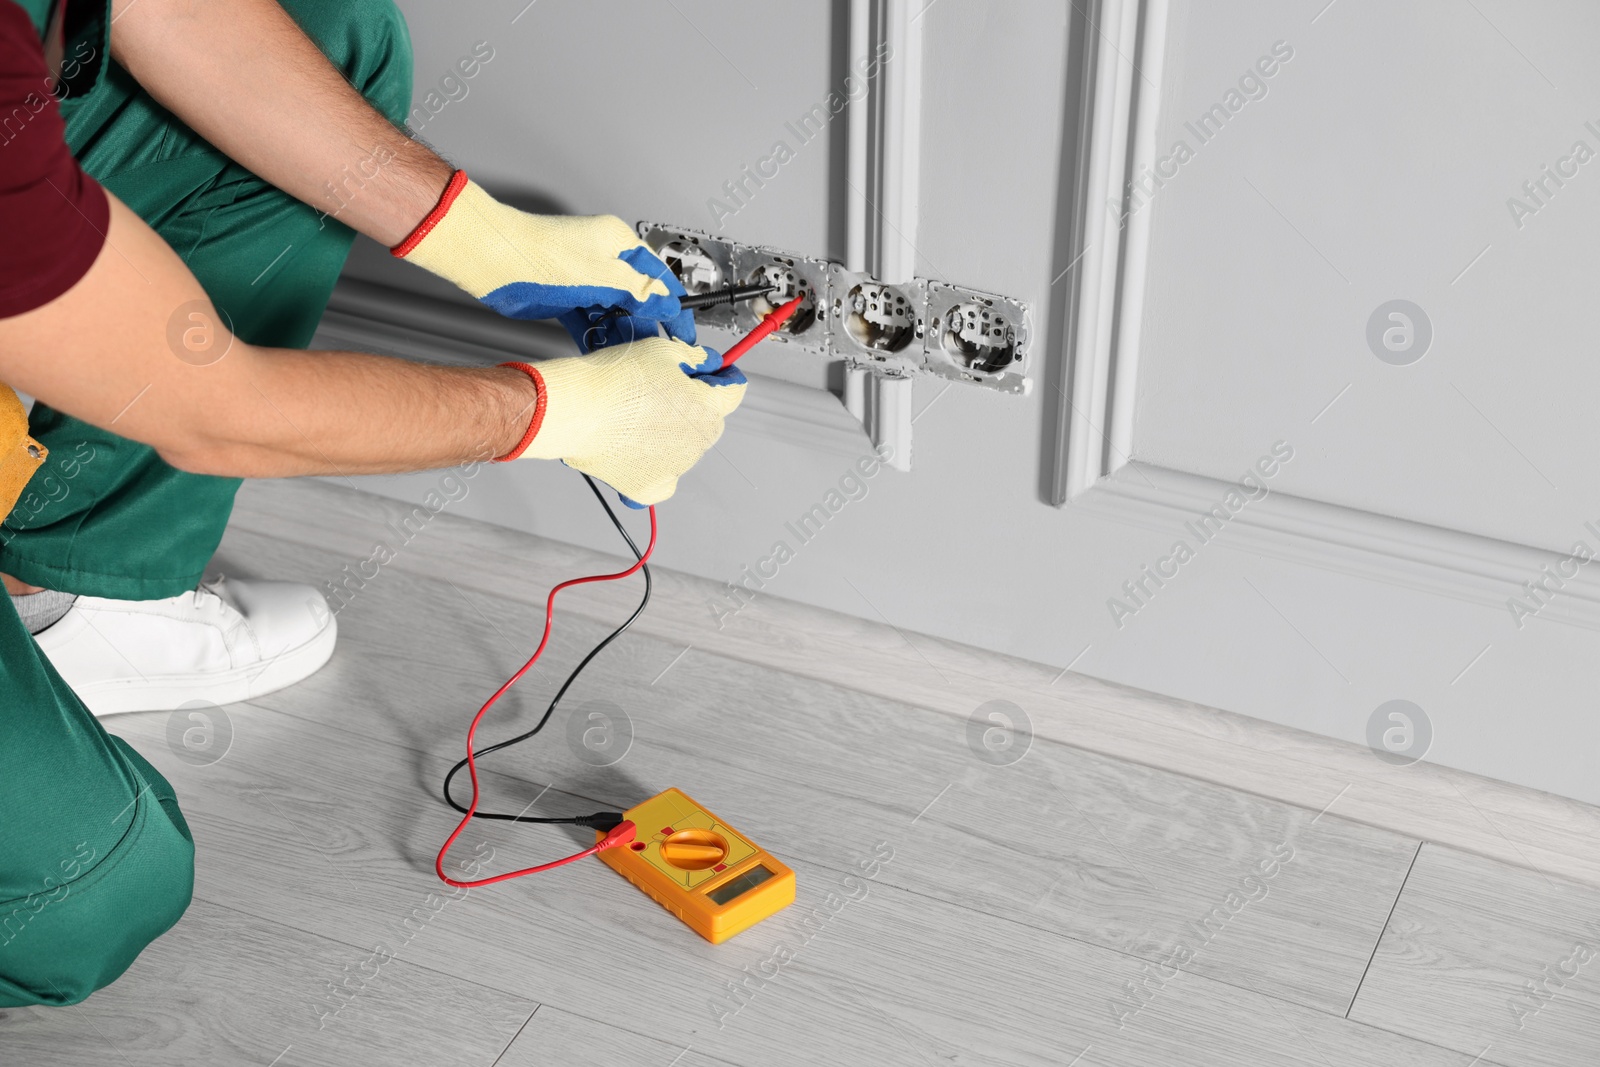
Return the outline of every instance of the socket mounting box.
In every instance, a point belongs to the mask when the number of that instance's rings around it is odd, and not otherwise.
[[[805,298],[795,313],[773,336],[773,340],[823,355],[828,353],[826,310],[829,298],[828,263],[777,250],[735,245],[734,266],[739,284],[769,283],[778,286],[772,294],[739,303],[734,313],[735,330],[741,333],[754,329],[764,317],[777,307],[798,295]]]
[[[637,228],[641,238],[681,281],[692,296],[724,288],[736,282],[732,245],[699,231],[641,224]],[[733,308],[725,306],[704,309],[696,318],[703,323],[729,329],[733,327]]]
[[[924,334],[926,371],[958,381],[975,381],[1007,392],[1026,393],[1031,385],[1023,367],[1031,344],[1031,327],[1027,308],[1021,301],[939,281],[927,283],[927,305],[929,316]]]
[[[886,284],[862,273],[848,271],[836,264],[830,267],[831,298],[828,309],[830,334],[834,352],[854,365],[868,367],[880,373],[906,377],[922,370],[925,362],[926,286],[919,278],[902,284]]]

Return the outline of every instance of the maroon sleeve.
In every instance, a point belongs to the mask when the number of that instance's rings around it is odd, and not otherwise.
[[[47,303],[71,288],[90,268],[106,239],[110,209],[104,190],[82,171],[66,146],[63,120],[49,86],[42,45],[28,15],[12,0],[0,0],[0,317],[14,316]]]

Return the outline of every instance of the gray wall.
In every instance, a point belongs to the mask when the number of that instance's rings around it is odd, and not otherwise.
[[[786,133],[783,121],[805,113],[837,84],[833,12],[824,4],[778,7],[705,1],[629,7],[634,24],[622,26],[610,7],[542,0],[509,26],[520,4],[403,5],[412,29],[420,94],[480,38],[497,50],[462,102],[449,104],[420,132],[475,177],[542,196],[561,208],[714,228],[705,201]],[[915,409],[937,401],[916,423],[913,473],[882,472],[767,588],[772,593],[1063,664],[1079,648],[1064,601],[1085,584],[1096,552],[1073,548],[1079,523],[1039,499],[1041,397],[1017,398],[919,380]],[[928,14],[926,111],[919,272],[1044,303],[1049,290],[1066,29],[1062,4],[940,4]],[[702,462],[662,511],[662,563],[709,577],[730,580],[786,537],[784,524],[810,509],[850,470],[855,459],[742,435],[737,413],[717,454]],[[720,231],[736,239],[822,256],[840,254],[829,222],[844,206],[830,200],[830,166],[841,166],[835,146],[812,141]],[[463,512],[562,539],[591,543],[607,529],[578,477],[559,467],[524,464],[483,478]],[[783,373],[782,361],[812,358],[767,352],[747,364],[752,373]],[[402,496],[431,478],[370,480]],[[387,265],[363,254],[356,273],[368,278]],[[1041,569],[1036,581],[1014,582],[1023,566]]]
[[[1271,498],[1219,538],[1131,618],[1114,621],[1108,605],[1227,486],[1205,480],[1185,498],[1154,472],[1126,466],[1114,481],[1167,500],[1152,510],[1095,489],[1057,510],[1041,493],[1063,368],[1046,369],[1026,399],[918,380],[912,473],[881,472],[803,547],[785,526],[823,499],[853,467],[851,452],[777,439],[745,410],[662,510],[662,564],[726,582],[785,540],[798,550],[765,592],[1171,694],[1361,743],[1378,706],[1400,697],[1424,708],[1434,736],[1428,759],[1600,802],[1600,717],[1593,715],[1600,586],[1571,594],[1522,630],[1511,625],[1505,602],[1539,561],[1508,542],[1564,548],[1574,519],[1600,515],[1583,407],[1593,373],[1583,296],[1597,279],[1592,251],[1600,178],[1583,178],[1522,232],[1506,232],[1503,201],[1600,111],[1595,75],[1580,50],[1598,28],[1589,9],[1542,2],[1532,19],[1510,2],[1392,8],[1375,0],[1242,0],[1219,7],[1172,0],[1160,94],[1159,140],[1214,102],[1277,39],[1291,41],[1297,56],[1154,203],[1131,450],[1135,459],[1178,473],[1233,479],[1283,438],[1298,449]],[[427,122],[423,136],[494,187],[563,209],[712,227],[705,203],[842,76],[837,7],[702,0],[602,5],[556,0],[502,0],[436,5],[404,0],[416,46],[419,95],[480,39],[497,50],[466,96]],[[1058,209],[1070,6],[1054,0],[940,0],[926,9],[918,272],[1030,300],[1051,359],[1060,352],[1064,249]],[[837,257],[842,236],[838,144],[808,144],[722,231],[742,240]],[[609,530],[575,474],[552,464],[522,463],[484,471],[458,512],[559,539],[609,547]],[[1418,299],[1439,310],[1438,346],[1407,380],[1364,350],[1366,314],[1389,297]],[[777,378],[821,386],[823,369],[777,350],[751,357],[756,389],[778,396]],[[367,248],[349,272],[440,293],[431,281]],[[374,491],[419,500],[436,475],[360,480]],[[906,669],[935,675],[943,667],[934,643],[912,636]],[[1563,489],[1555,492],[1506,448],[1508,435]],[[1450,279],[1487,242],[1497,248],[1459,286]],[[1359,383],[1324,420],[1308,420],[1346,382]]]

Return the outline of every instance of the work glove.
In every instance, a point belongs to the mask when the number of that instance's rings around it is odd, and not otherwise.
[[[665,327],[668,335],[692,345],[696,338],[693,312],[680,307],[678,298],[686,292],[678,280],[621,219],[614,216],[543,216],[525,212],[500,203],[460,171],[456,171],[434,209],[405,240],[391,249],[392,254],[447,279],[502,315],[517,319],[558,319],[584,353],[658,335],[657,325]],[[626,314],[607,318],[602,313],[615,307]]]
[[[726,417],[742,402],[747,382],[736,366],[721,370],[721,356],[714,351],[661,336],[598,351],[593,355],[546,360],[536,364],[507,363],[534,378],[539,395],[528,431],[518,446],[501,460],[523,457],[557,459],[612,486],[633,506],[653,505],[672,496],[678,480],[720,438]]]

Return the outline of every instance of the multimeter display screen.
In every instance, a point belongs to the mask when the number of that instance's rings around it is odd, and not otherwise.
[[[773,877],[773,872],[763,866],[759,865],[708,894],[708,898],[717,905],[724,905]]]

